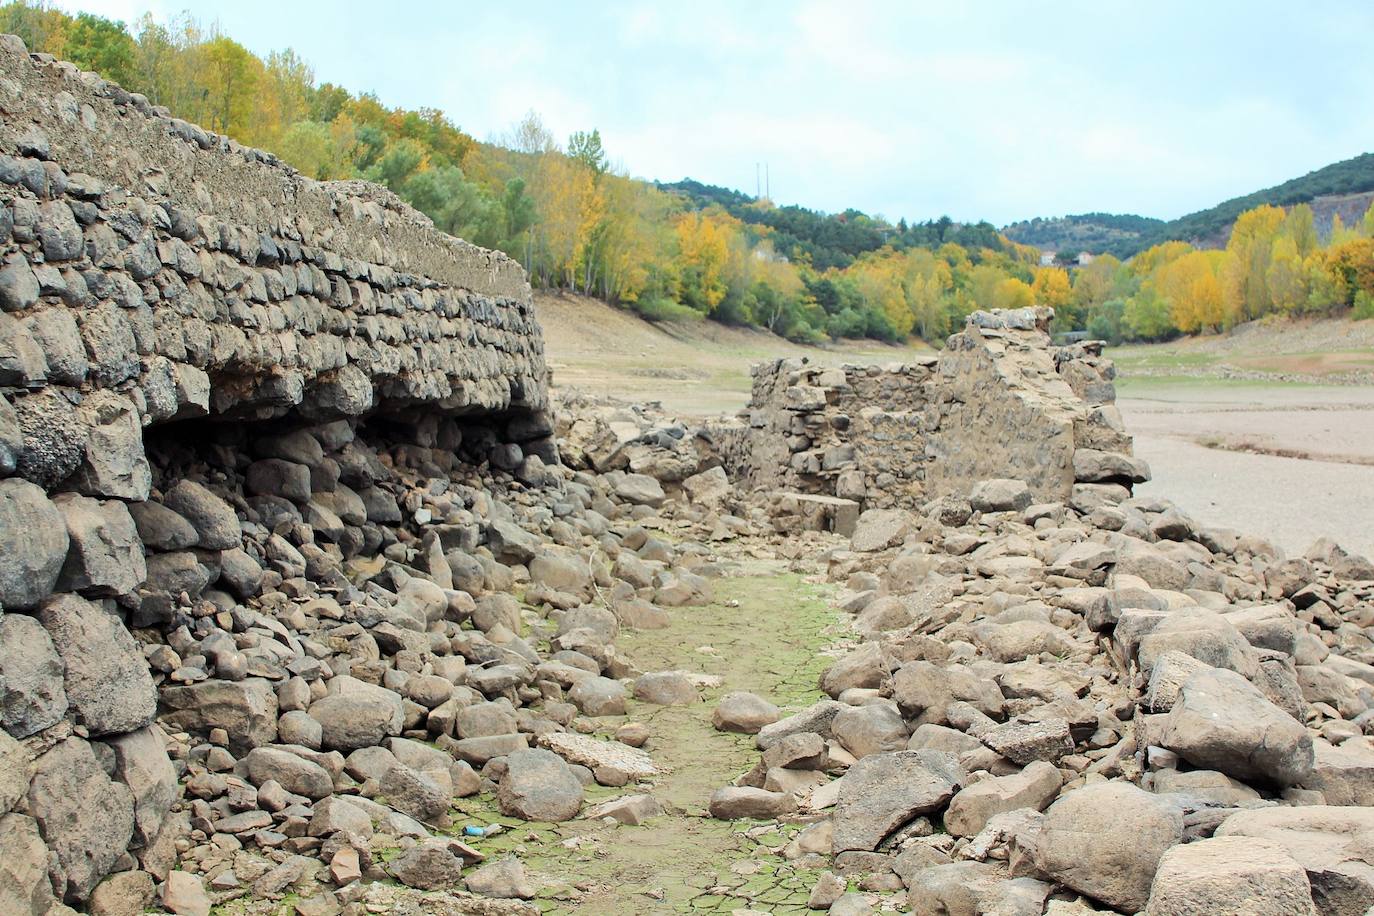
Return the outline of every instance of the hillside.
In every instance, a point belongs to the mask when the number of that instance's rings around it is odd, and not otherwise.
[[[1288,207],[1303,203],[1312,203],[1319,232],[1329,232],[1333,215],[1338,213],[1346,224],[1359,219],[1374,198],[1374,153],[1368,153],[1315,170],[1305,175],[1166,222],[1129,214],[1094,213],[1053,218],[1038,218],[1009,225],[1002,232],[1011,240],[1049,250],[1086,250],[1095,253],[1109,252],[1123,259],[1162,241],[1182,240],[1204,248],[1224,247],[1232,225],[1241,213],[1264,204]]]
[[[874,341],[846,341],[821,347],[797,344],[762,329],[722,325],[711,321],[649,322],[634,313],[576,294],[535,292],[535,309],[545,337],[546,357],[552,372],[551,390],[560,395],[572,391],[597,396],[653,398],[679,417],[702,417],[735,411],[746,405],[751,384],[750,369],[754,364],[781,357],[803,358],[816,365],[875,364],[906,361],[931,350],[918,343],[908,346],[884,344]]]
[[[1037,218],[1012,224],[1002,230],[1006,237],[1018,243],[1032,245],[1043,250],[1076,253],[1084,251],[1096,254],[1109,253],[1121,258],[1129,256],[1142,248],[1141,240],[1150,237],[1166,224],[1163,220],[1129,214],[1113,214],[1096,212],[1062,217]]]

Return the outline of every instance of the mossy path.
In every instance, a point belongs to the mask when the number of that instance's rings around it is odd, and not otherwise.
[[[557,825],[526,824],[496,815],[489,798],[460,799],[454,813],[459,825],[503,822],[508,832],[476,843],[490,858],[515,850],[542,888],[537,904],[548,913],[607,914],[719,912],[750,908],[772,913],[803,913],[817,872],[793,867],[775,853],[800,828],[747,821],[718,821],[705,814],[709,794],[751,767],[758,758],[751,737],[717,732],[710,723],[716,700],[729,691],[751,690],[790,710],[808,705],[820,696],[816,682],[829,661],[817,653],[835,638],[838,620],[821,587],[773,562],[749,560],[715,584],[715,604],[674,610],[672,627],[655,631],[622,631],[617,649],[643,671],[679,669],[719,676],[722,686],[703,690],[704,701],[689,707],[660,707],[631,701],[628,716],[599,720],[607,737],[625,720],[647,723],[653,737],[646,747],[663,773],[650,790],[668,812],[636,828],[583,820]],[[618,790],[595,788],[588,793],[588,804],[641,790],[633,786]]]

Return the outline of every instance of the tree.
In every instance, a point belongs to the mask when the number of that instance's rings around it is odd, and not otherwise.
[[[1055,309],[1057,313],[1063,312],[1068,323],[1072,323],[1073,316],[1070,314],[1072,301],[1072,289],[1067,271],[1059,267],[1046,267],[1036,269],[1032,286],[1034,300],[1037,305],[1047,306]]]
[[[568,144],[567,153],[570,158],[592,171],[597,178],[606,173],[608,165],[599,130],[594,129],[589,133],[579,131],[572,134]]]
[[[137,52],[135,42],[123,23],[87,13],[79,13],[67,33],[61,55],[84,69],[93,70],[107,79],[123,84],[132,84],[137,78]]]

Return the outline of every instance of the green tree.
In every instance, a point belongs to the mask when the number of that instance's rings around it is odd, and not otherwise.
[[[87,13],[79,13],[67,34],[63,55],[81,68],[95,71],[107,79],[123,84],[133,84],[137,79],[137,46],[123,23]]]

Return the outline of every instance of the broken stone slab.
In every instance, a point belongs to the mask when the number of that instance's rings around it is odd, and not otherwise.
[[[618,786],[659,775],[660,771],[653,763],[648,753],[615,741],[605,741],[585,735],[568,732],[556,732],[539,737],[539,744],[557,754],[569,763],[581,765],[591,770],[600,784]]]
[[[953,756],[936,751],[922,750],[874,754],[863,758],[853,765],[846,774],[833,816],[835,854],[852,850],[874,851],[894,831],[917,816],[941,811],[968,777]]]

